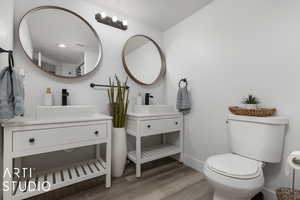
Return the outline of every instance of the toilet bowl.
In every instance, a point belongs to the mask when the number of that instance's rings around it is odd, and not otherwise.
[[[285,127],[288,123],[288,118],[278,116],[266,117],[260,117],[233,115],[229,115],[227,121],[229,133],[229,140],[230,148],[232,153],[211,156],[206,160],[203,171],[207,181],[211,184],[214,189],[214,200],[249,200],[262,190],[264,183],[264,176],[262,168],[265,163],[279,163],[281,160],[285,131]]]
[[[238,155],[232,154],[222,154],[213,156],[207,159],[203,170],[207,180],[212,186],[214,189],[214,200],[249,200],[262,190],[264,183],[264,178],[262,169],[263,163],[243,157]]]

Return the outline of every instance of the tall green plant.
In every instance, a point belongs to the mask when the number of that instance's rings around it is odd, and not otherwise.
[[[116,74],[114,79],[109,78],[109,84],[111,87],[106,91],[108,91],[108,95],[110,106],[110,112],[113,118],[113,127],[116,128],[121,128],[125,127],[126,117],[128,106],[129,101],[128,100],[129,93],[129,89],[127,89],[127,83],[128,77],[124,83],[121,83],[121,82],[117,76],[116,77]]]

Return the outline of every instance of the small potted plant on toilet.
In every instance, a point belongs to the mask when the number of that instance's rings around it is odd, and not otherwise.
[[[245,108],[250,109],[255,109],[257,108],[257,104],[259,104],[259,102],[256,97],[252,95],[248,95],[248,97],[243,100],[242,103],[244,104]]]
[[[127,79],[123,84],[116,75],[114,80],[109,79],[109,83],[110,87],[107,91],[108,91],[109,102],[110,112],[113,118],[112,121],[113,128],[112,131],[112,174],[114,177],[118,177],[122,176],[125,168],[127,157],[127,142],[125,126],[127,110],[128,108],[128,100],[129,90],[127,90]]]

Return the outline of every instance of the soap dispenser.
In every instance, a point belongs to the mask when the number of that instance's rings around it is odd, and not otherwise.
[[[53,106],[53,96],[51,90],[51,88],[47,88],[46,91],[45,95],[44,96],[44,106]]]

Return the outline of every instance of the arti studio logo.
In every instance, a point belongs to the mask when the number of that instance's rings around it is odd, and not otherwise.
[[[11,179],[13,181],[7,181],[3,181],[3,191],[11,191],[17,187],[17,190],[22,192],[41,191],[46,192],[50,190],[51,186],[49,181],[31,181],[33,168],[14,168],[12,173],[8,170],[10,169],[5,169],[3,176],[4,180],[7,178]],[[19,179],[26,181],[26,184],[19,184]]]

